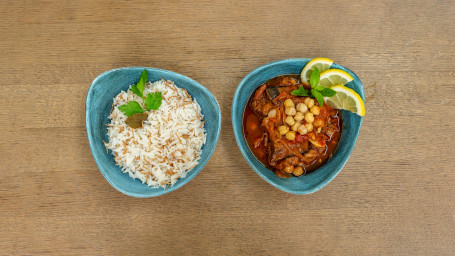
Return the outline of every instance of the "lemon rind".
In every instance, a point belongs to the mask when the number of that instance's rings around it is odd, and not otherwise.
[[[309,69],[311,68],[305,69],[308,67],[312,67],[317,63],[329,64],[329,69],[327,70],[330,70],[330,66],[333,64],[333,60],[332,60],[328,58],[315,58],[311,60],[305,65],[305,66],[302,71],[300,75],[302,81],[305,80],[303,81],[307,82],[307,80],[304,75],[305,73],[305,76]]]
[[[353,80],[353,78],[350,74],[343,70],[339,69],[328,69],[320,74],[320,78],[321,80],[327,76],[329,76],[325,74],[332,73],[339,73],[343,74],[344,77],[349,78],[347,82],[349,82]]]
[[[332,86],[331,89],[336,91],[343,92],[354,98],[357,106],[356,106],[359,111],[355,112],[360,116],[364,116],[365,114],[365,106],[363,101],[359,94],[352,89],[343,85],[334,85],[336,86]]]

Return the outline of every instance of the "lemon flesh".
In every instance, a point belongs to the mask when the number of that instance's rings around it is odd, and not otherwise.
[[[338,85],[344,85],[348,83],[353,80],[352,76],[350,75],[346,72],[342,70],[338,69],[329,69],[329,70],[322,72],[320,76],[320,80],[319,85],[322,86],[330,88],[331,86]]]
[[[365,116],[365,108],[364,103],[362,99],[359,94],[358,94],[353,90],[343,85],[337,85],[330,88],[336,91],[336,95],[329,97],[325,97],[324,99],[327,104],[333,107],[338,109],[342,109],[350,111],[360,116]]]

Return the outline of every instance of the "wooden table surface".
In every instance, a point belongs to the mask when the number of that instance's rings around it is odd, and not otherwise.
[[[208,1],[83,1],[2,1],[0,9],[0,130],[0,234],[0,255],[149,255],[153,254],[184,255],[455,255],[455,1]],[[269,185],[252,170],[242,156],[234,140],[230,114],[233,94],[242,78],[258,66],[281,59],[328,57],[356,72],[364,84],[366,95],[366,114],[356,146],[346,166],[332,182],[319,192],[304,196],[288,194]],[[181,189],[157,198],[141,199],[127,196],[112,188],[98,170],[90,151],[85,129],[84,112],[86,93],[93,79],[103,71],[126,66],[143,66],[167,69],[189,76],[207,87],[219,101],[223,119],[220,139],[213,156],[200,174]]]

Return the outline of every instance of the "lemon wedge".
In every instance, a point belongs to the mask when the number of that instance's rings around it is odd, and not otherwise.
[[[338,92],[334,96],[330,97],[325,97],[324,99],[327,104],[338,109],[342,109],[350,111],[360,116],[365,116],[365,106],[363,101],[359,94],[353,90],[343,85],[337,85],[329,88]]]
[[[325,71],[320,74],[320,80],[319,85],[322,86],[330,88],[331,86],[338,85],[344,85],[348,83],[353,80],[352,76],[350,75],[346,72],[342,70],[338,69],[330,69],[326,71]]]
[[[301,81],[303,81],[309,83],[312,71],[317,67],[320,73],[324,72],[324,71],[328,70],[333,63],[333,60],[326,58],[315,58],[308,62],[304,68],[301,73]]]

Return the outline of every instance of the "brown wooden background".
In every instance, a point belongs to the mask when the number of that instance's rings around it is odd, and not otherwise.
[[[0,255],[144,255],[155,254],[181,255],[455,255],[455,1],[202,1],[83,1],[0,1],[0,162]],[[363,82],[367,96],[366,115],[354,152],[342,172],[323,190],[308,196],[291,195],[274,188],[263,180],[246,164],[234,140],[230,116],[232,96],[242,78],[258,66],[281,59],[301,57],[328,57],[356,72]],[[85,130],[84,111],[86,93],[92,80],[103,71],[123,66],[146,66],[173,70],[197,80],[211,90],[220,103],[223,120],[221,135],[215,153],[204,170],[191,182],[179,190],[157,198],[139,199],[123,195],[108,184],[97,168],[90,152]]]

